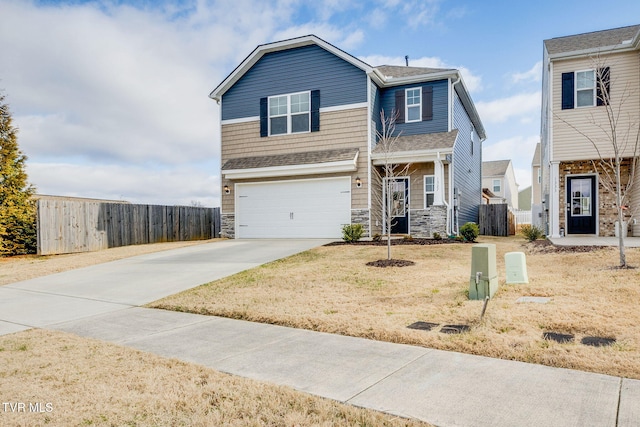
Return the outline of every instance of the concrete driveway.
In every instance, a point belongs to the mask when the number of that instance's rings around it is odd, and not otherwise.
[[[330,240],[310,239],[271,240],[226,240],[129,258],[37,278],[0,287],[0,335],[11,333],[35,327],[47,327],[60,323],[146,304],[169,295],[275,260],[295,254],[330,242]]]

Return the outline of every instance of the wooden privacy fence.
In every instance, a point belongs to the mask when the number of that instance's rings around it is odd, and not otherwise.
[[[47,199],[39,199],[37,203],[37,240],[38,254],[43,255],[95,251],[113,247],[141,244],[177,241],[202,240],[218,237],[220,230],[220,208],[211,208],[110,203],[103,202]]]
[[[502,236],[514,235],[516,223],[514,214],[509,209],[507,204],[481,204],[479,211],[479,226],[481,235]]]

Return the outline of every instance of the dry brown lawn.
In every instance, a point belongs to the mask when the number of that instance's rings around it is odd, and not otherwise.
[[[426,426],[424,424],[350,406],[297,392],[289,388],[267,384],[224,374],[199,366],[168,359],[122,347],[58,332],[32,330],[0,337],[0,425],[11,426],[202,426]]]
[[[153,307],[229,317],[408,344],[640,379],[640,269],[619,270],[611,267],[617,264],[617,248],[606,248],[584,253],[543,253],[520,237],[494,238],[481,236],[479,242],[496,244],[500,289],[489,303],[484,320],[480,321],[482,301],[468,301],[471,244],[456,244],[425,246],[393,246],[392,257],[415,261],[415,266],[385,268],[367,267],[365,263],[386,257],[386,248],[371,246],[334,246],[322,247],[256,268],[164,299],[149,306]],[[525,251],[529,278],[528,285],[505,285],[504,253],[512,251]],[[471,325],[471,331],[460,334],[443,334],[440,326],[431,331],[413,330],[406,327],[417,321]],[[585,335],[617,339],[613,346],[593,347],[579,343]],[[543,331],[575,335],[575,342],[562,344],[543,339]],[[520,296],[540,296],[552,298],[548,304],[515,302]],[[627,249],[627,259],[630,265],[640,266],[640,249]]]

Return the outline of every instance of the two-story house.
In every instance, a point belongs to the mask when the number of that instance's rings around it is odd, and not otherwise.
[[[614,194],[603,185],[605,172],[599,163],[600,158],[609,160],[614,154],[610,137],[612,133],[607,108],[611,107],[617,121],[617,136],[623,158],[622,179],[625,183],[630,177],[630,159],[633,155],[638,121],[640,117],[640,66],[638,60],[640,48],[640,25],[544,40],[543,64],[541,132],[542,205],[547,234],[553,237],[564,235],[587,235],[614,236],[616,226],[617,208]],[[637,207],[640,200],[640,174],[636,174],[631,204]]]
[[[482,184],[483,188],[488,188],[495,198],[491,203],[497,203],[495,200],[507,204],[510,208],[519,209],[518,190],[518,185],[516,181],[513,165],[511,160],[498,160],[494,161],[487,161],[482,163]]]
[[[477,222],[481,190],[481,143],[485,138],[484,128],[458,70],[391,66],[373,67],[313,35],[258,46],[209,95],[221,105],[221,212],[223,236],[239,238],[340,237],[342,225],[352,223],[362,223],[368,235],[384,232],[383,208],[377,200],[384,199],[383,187],[375,172],[385,161],[411,165],[406,175],[393,177],[393,233],[430,237],[435,231],[443,235],[457,233],[458,226],[468,221]],[[397,140],[392,149],[382,154],[377,143],[382,110],[389,116],[397,112],[396,129]]]

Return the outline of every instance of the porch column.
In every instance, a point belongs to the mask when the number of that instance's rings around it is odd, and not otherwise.
[[[434,205],[443,205],[444,183],[445,183],[444,176],[444,170],[442,162],[440,158],[440,153],[437,153],[437,158],[434,164],[434,185],[435,189],[434,196]]]
[[[550,188],[549,213],[550,236],[555,238],[560,237],[560,229],[559,225],[560,219],[560,214],[565,208],[564,206],[560,206],[559,181],[559,162],[552,162],[550,166],[550,180],[549,184]],[[565,234],[566,236],[566,229]]]

